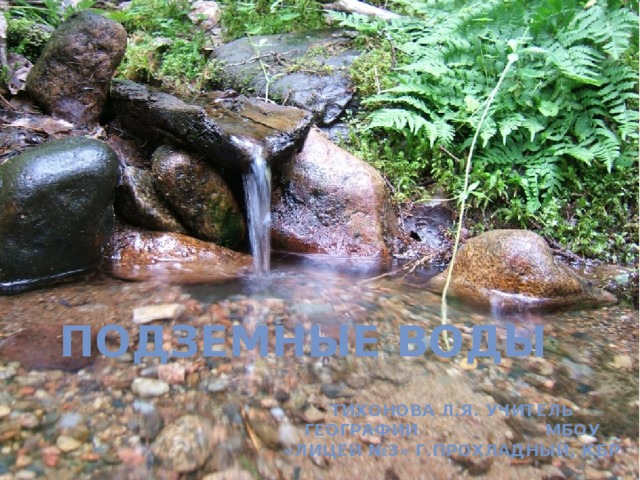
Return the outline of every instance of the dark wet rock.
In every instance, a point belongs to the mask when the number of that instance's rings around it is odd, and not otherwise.
[[[99,262],[112,230],[113,220],[112,196],[118,177],[118,161],[112,150],[102,142],[82,137],[52,141],[27,151],[0,165],[0,286],[0,292],[18,292],[49,283],[56,279],[87,271],[95,267]]]
[[[451,293],[465,300],[501,310],[523,307],[542,309],[562,308],[574,306],[589,306],[615,303],[616,299],[612,294],[592,286],[587,280],[581,277],[568,267],[555,259],[545,240],[535,233],[524,230],[493,230],[468,240],[459,250],[451,282]],[[443,291],[448,269],[431,280],[429,288],[436,291]]]
[[[169,94],[154,91],[145,86],[128,81],[113,81],[111,89],[111,100],[121,124],[132,133],[158,144],[168,142],[202,155],[205,160],[219,166],[239,170],[248,170],[254,157],[260,149],[267,162],[272,163],[287,159],[301,147],[311,123],[311,115],[297,108],[280,106],[240,96],[225,98],[219,93],[200,96],[197,104],[189,104]]]
[[[116,190],[115,205],[116,213],[130,224],[151,230],[183,233],[187,233],[185,229],[176,218],[164,201],[160,197],[155,190],[153,176],[149,170],[127,166],[123,170],[122,180]]]
[[[352,99],[354,90],[349,79],[348,68],[359,54],[351,46],[351,41],[343,32],[323,30],[279,35],[254,36],[237,40],[217,48],[215,54],[218,60],[226,64],[222,76],[223,82],[235,89],[252,92],[264,98],[268,84],[261,63],[265,64],[269,72],[268,94],[269,98],[310,111],[319,125],[329,125],[337,120]]]
[[[80,125],[97,123],[108,94],[111,79],[124,54],[127,42],[126,30],[118,23],[105,17],[88,11],[72,16],[55,31],[40,57],[30,72],[27,81],[27,90],[32,99],[48,113]]]
[[[213,451],[213,445],[211,439],[213,430],[213,426],[210,420],[196,415],[185,415],[163,429],[158,436],[151,448],[154,455],[162,464],[166,468],[182,473],[193,471],[203,466]]]
[[[387,196],[384,180],[374,168],[332,143],[319,130],[312,130],[300,154],[296,155],[292,161],[284,166],[275,182],[272,200],[272,239],[274,248],[292,252],[371,258],[386,258],[390,254],[384,238],[397,234],[397,223]]]
[[[97,354],[97,348],[95,342],[97,334],[97,329],[93,329],[91,343],[91,357],[82,357],[83,338],[78,332],[71,336],[72,355],[68,357],[63,356],[63,325],[51,325],[26,328],[4,339],[0,344],[0,359],[6,362],[19,362],[24,368],[33,369],[75,371],[85,368],[93,363]]]
[[[168,146],[162,146],[155,151],[152,158],[152,171],[157,190],[169,204],[192,235],[202,240],[210,241],[229,248],[237,247],[243,240],[245,235],[245,223],[240,209],[224,179],[203,161],[187,153]]]
[[[113,131],[117,129],[117,125],[109,125],[109,133],[104,141],[114,150],[123,164],[125,165],[148,169],[151,166],[148,158],[150,152],[144,153],[142,152],[138,142],[137,142],[132,138],[124,138]],[[113,124],[118,124],[114,120]]]
[[[252,262],[250,256],[229,250],[221,246],[176,233],[143,231],[135,228],[123,227],[117,229],[112,238],[109,250],[105,259],[105,269],[116,278],[139,281],[152,279],[157,281],[171,283],[208,283],[229,280],[249,271]]]
[[[403,228],[406,233],[415,241],[425,244],[428,248],[435,249],[441,248],[446,242],[445,233],[453,224],[453,213],[445,201],[435,200],[427,203],[419,204],[413,204],[409,210],[403,210],[402,218]]]

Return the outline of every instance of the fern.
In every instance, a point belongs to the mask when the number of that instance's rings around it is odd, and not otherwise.
[[[629,7],[614,7],[599,3],[587,9],[580,0],[534,0],[530,2],[491,0],[470,3],[456,0],[426,1],[395,0],[419,19],[406,17],[386,26],[360,17],[342,16],[344,23],[370,35],[375,28],[384,28],[401,57],[387,84],[396,85],[364,100],[363,105],[369,109],[363,130],[374,138],[398,138],[397,144],[414,142],[414,138],[423,138],[430,151],[428,155],[421,149],[404,151],[407,161],[420,163],[432,171],[435,179],[459,191],[461,167],[450,159],[444,160],[439,147],[444,147],[457,158],[465,157],[486,101],[507,61],[507,55],[517,42],[519,59],[505,79],[500,92],[488,111],[480,136],[472,180],[479,183],[472,196],[477,205],[487,205],[500,199],[512,199],[514,207],[523,206],[518,222],[535,218],[538,223],[562,197],[569,203],[575,190],[583,194],[584,179],[616,174],[618,169],[637,169],[638,135],[637,14]],[[637,206],[637,198],[630,198],[630,203]]]

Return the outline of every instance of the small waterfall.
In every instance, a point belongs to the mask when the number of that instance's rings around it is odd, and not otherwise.
[[[270,212],[271,206],[271,174],[270,169],[265,160],[261,146],[251,143],[252,161],[250,171],[245,173],[243,178],[249,235],[253,264],[255,272],[264,274],[270,270],[270,244],[271,216]],[[238,140],[246,145],[249,142]]]

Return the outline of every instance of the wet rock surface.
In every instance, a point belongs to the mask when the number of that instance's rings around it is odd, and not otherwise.
[[[144,228],[149,230],[174,232],[186,234],[186,230],[180,223],[163,199],[159,196],[155,189],[153,176],[149,170],[131,166],[124,166],[121,182],[116,191],[115,208],[118,215],[132,225]]]
[[[316,31],[278,35],[256,36],[240,39],[218,47],[215,53],[217,59],[225,64],[223,82],[240,91],[248,91],[263,98],[267,93],[267,82],[261,65],[261,61],[267,66],[269,73],[268,96],[273,99],[312,112],[318,125],[329,125],[335,122],[344,111],[353,97],[353,88],[348,77],[348,68],[358,55],[351,45],[351,40],[342,31]]]
[[[467,241],[459,250],[454,268],[451,285],[452,293],[462,299],[494,308],[505,309],[522,307],[537,308],[560,308],[574,306],[599,305],[615,303],[616,299],[612,294],[594,287],[587,281],[561,262],[555,259],[545,240],[535,233],[524,230],[494,230],[482,234]],[[432,279],[429,288],[441,291],[446,281],[447,269]]]
[[[445,201],[435,199],[429,202],[421,204],[412,204],[409,210],[402,209],[401,216],[402,226],[405,233],[414,240],[423,244],[426,248],[436,250],[441,249],[448,243],[444,233],[453,226],[453,213]]]
[[[209,241],[228,248],[238,247],[245,238],[246,227],[242,213],[232,193],[222,177],[203,161],[187,153],[168,146],[162,146],[155,151],[152,157],[152,175],[155,181],[156,189],[167,202],[193,236],[202,240]]]
[[[199,154],[209,162],[219,166],[239,170],[248,170],[258,149],[268,163],[286,160],[301,147],[311,123],[311,115],[295,107],[284,107],[242,97],[226,99],[214,94],[204,96],[197,104],[189,104],[169,94],[154,91],[145,86],[128,81],[113,81],[111,89],[111,101],[123,126],[131,132],[157,144],[169,142]]]
[[[227,281],[247,272],[251,263],[251,257],[245,254],[235,252],[214,244],[176,233],[146,231],[130,227],[121,226],[114,232],[108,251],[105,256],[105,270],[117,278],[129,280],[153,280],[163,283],[201,283],[221,281]]]
[[[385,258],[389,256],[389,250],[385,242],[385,237],[397,234],[397,224],[386,191],[384,180],[374,168],[332,143],[319,130],[312,130],[301,152],[282,168],[275,178],[272,199],[272,240],[274,248],[292,252],[375,258]]]
[[[29,150],[0,165],[0,277],[0,292],[17,292],[49,283],[54,280],[92,269],[100,262],[103,250],[109,239],[113,223],[113,192],[118,176],[118,161],[112,150],[102,142],[82,137],[52,141]]]
[[[124,54],[127,42],[127,34],[122,25],[101,15],[85,11],[72,16],[56,30],[27,78],[27,90],[32,99],[48,113],[76,124],[81,125],[97,123],[108,94],[111,79]]]

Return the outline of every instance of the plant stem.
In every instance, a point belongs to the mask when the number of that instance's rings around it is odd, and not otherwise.
[[[480,119],[474,135],[467,159],[466,165],[463,191],[461,197],[460,209],[452,257],[449,266],[448,272],[442,294],[441,303],[441,325],[447,324],[447,295],[450,285],[460,240],[467,198],[469,194],[468,189],[474,151],[482,126],[488,114],[490,108],[511,66],[516,62],[518,58],[516,54],[509,54],[508,61],[503,70],[496,85],[488,97],[486,105]],[[444,335],[445,344],[447,349],[449,348],[449,342],[447,333],[445,330]]]

